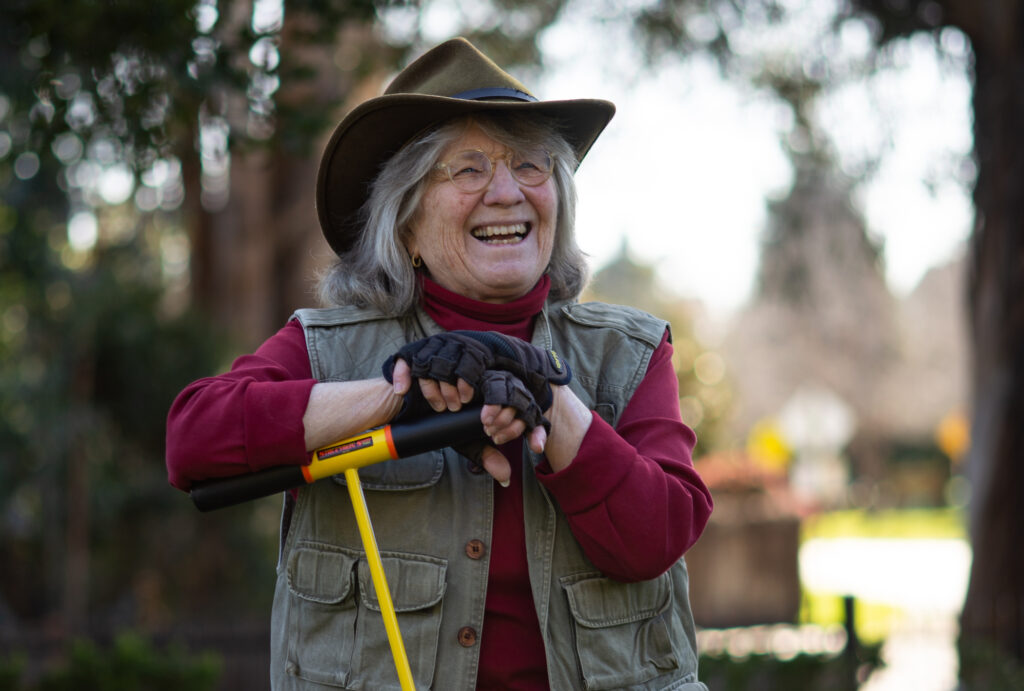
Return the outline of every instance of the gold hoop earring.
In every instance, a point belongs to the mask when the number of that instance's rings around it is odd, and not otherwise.
[[[419,254],[414,254],[411,259],[412,266],[415,268],[419,268],[423,265],[422,259]]]

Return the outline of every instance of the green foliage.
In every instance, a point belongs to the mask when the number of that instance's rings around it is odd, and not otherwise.
[[[22,691],[24,687],[21,681],[26,665],[26,656],[22,653],[5,653],[0,658],[0,691]]]
[[[72,550],[89,565],[79,584],[90,620],[158,628],[181,616],[215,618],[226,611],[266,615],[272,592],[278,501],[268,500],[212,515],[199,515],[185,496],[168,489],[163,461],[164,423],[172,399],[188,382],[223,370],[231,347],[219,329],[198,314],[207,304],[189,304],[189,273],[168,274],[167,241],[192,251],[192,296],[235,304],[237,296],[204,295],[202,277],[224,270],[215,262],[235,259],[229,251],[210,260],[203,252],[216,225],[198,199],[207,160],[198,152],[200,136],[211,120],[227,130],[227,146],[268,146],[288,156],[316,157],[309,144],[321,136],[358,78],[392,68],[418,38],[417,32],[387,44],[367,29],[386,10],[419,11],[419,4],[374,0],[297,0],[285,3],[285,26],[253,27],[250,2],[226,0],[102,1],[13,0],[0,5],[0,507],[0,561],[6,569],[0,587],[0,605],[21,623],[63,614],[66,566]],[[97,183],[105,171],[121,166],[143,180],[156,162],[167,166],[177,202],[141,209],[140,195],[119,205],[101,196]],[[76,211],[96,214],[98,238],[75,247],[69,240],[69,219]],[[538,22],[552,21],[561,3],[540,2],[520,40],[533,49]],[[259,43],[270,57],[253,61]],[[335,50],[349,53],[342,70]],[[164,193],[154,185],[144,192]]]
[[[175,645],[159,651],[147,640],[135,634],[126,633],[117,637],[112,646],[105,649],[88,640],[80,639],[72,643],[63,663],[52,669],[45,670],[37,682],[31,683],[21,680],[25,666],[23,657],[12,658],[12,663],[0,662],[0,691],[178,691],[183,688],[192,691],[214,691],[222,671],[219,658],[211,654],[192,655]]]
[[[118,235],[85,252],[70,247],[61,217],[65,203],[55,183],[54,164],[44,160],[40,173],[30,181],[15,180],[9,160],[0,159],[0,177],[13,181],[0,190],[0,507],[0,560],[5,566],[0,598],[18,620],[31,621],[60,609],[67,534],[72,524],[85,530],[79,549],[91,554],[87,598],[89,607],[108,612],[116,603],[127,623],[167,624],[170,612],[215,607],[219,598],[204,595],[212,583],[223,584],[233,596],[219,599],[225,606],[267,607],[269,584],[252,578],[254,564],[272,564],[274,540],[264,532],[253,532],[247,520],[256,507],[204,522],[184,496],[168,489],[163,459],[164,423],[172,399],[188,382],[222,369],[228,345],[220,331],[193,311],[176,309],[168,301],[160,247],[161,230],[145,217],[126,217],[121,209],[106,210],[110,227],[120,227]],[[196,544],[216,538],[224,541],[207,556],[193,555]],[[224,544],[231,544],[241,571],[226,568]],[[71,468],[81,468],[73,485]],[[207,582],[193,580],[200,573]]]
[[[15,150],[44,150],[61,132],[74,131],[87,141],[92,137],[114,137],[123,147],[122,152],[139,154],[167,146],[167,131],[176,127],[197,104],[197,94],[211,88],[213,82],[229,80],[228,71],[192,70],[196,76],[189,78],[189,66],[203,62],[190,40],[197,35],[193,0],[170,0],[156,4],[135,0],[125,0],[114,5],[104,2],[79,2],[70,7],[64,3],[24,0],[5,4],[0,19],[2,39],[0,91],[9,101]]]
[[[829,512],[815,515],[805,520],[801,528],[801,539],[870,538],[967,539],[966,520],[962,510],[958,508],[928,509],[867,510],[855,509]]]
[[[670,323],[674,351],[673,362],[677,376],[682,418],[697,434],[696,458],[727,446],[726,420],[732,405],[732,392],[724,361],[719,354],[704,347],[694,335],[691,310],[686,301],[657,284],[655,267],[634,260],[629,256],[628,245],[624,243],[619,255],[595,273],[583,297],[584,301],[592,299],[611,303],[629,305],[646,311]]]

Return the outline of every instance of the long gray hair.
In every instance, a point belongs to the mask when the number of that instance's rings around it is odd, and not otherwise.
[[[573,175],[578,163],[572,148],[558,132],[553,123],[511,115],[480,114],[450,121],[408,144],[387,161],[371,185],[369,197],[360,212],[362,232],[350,250],[341,255],[320,279],[319,290],[321,302],[329,306],[345,305],[372,306],[394,317],[410,311],[419,299],[418,281],[404,242],[408,236],[410,223],[419,207],[431,173],[443,150],[462,135],[470,125],[475,125],[495,141],[514,149],[527,145],[543,147],[553,155],[555,166],[553,172],[558,198],[558,213],[552,254],[547,271],[551,279],[551,298],[572,299],[579,295],[587,280],[586,260],[575,239],[576,188]]]

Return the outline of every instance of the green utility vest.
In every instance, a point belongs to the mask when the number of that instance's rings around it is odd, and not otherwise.
[[[438,451],[369,466],[359,471],[416,688],[451,691],[475,689],[488,576],[494,481],[448,447]],[[688,596],[688,576],[683,559],[654,580],[625,584],[607,578],[595,568],[571,534],[566,517],[533,475],[540,458],[524,445],[523,498],[530,582],[545,647],[550,685],[554,691],[611,689],[708,691],[697,679],[695,632]],[[282,526],[282,544],[272,618],[272,687],[277,690],[337,688],[376,691],[400,688],[374,588],[342,476],[303,487]],[[614,426],[644,375],[668,324],[636,310],[600,304],[549,303],[535,325],[533,343],[556,351],[573,369],[572,389],[590,409]],[[378,377],[383,360],[404,344],[443,330],[422,311],[403,319],[386,317],[374,310],[343,307],[296,312],[305,332],[312,373],[319,381],[344,381]]]

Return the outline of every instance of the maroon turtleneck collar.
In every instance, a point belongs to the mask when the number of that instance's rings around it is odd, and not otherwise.
[[[531,338],[534,317],[541,312],[550,290],[550,279],[545,273],[531,291],[508,303],[489,303],[471,299],[448,290],[425,276],[421,276],[422,302],[425,311],[445,330],[459,329],[485,331],[492,330],[527,340]]]

